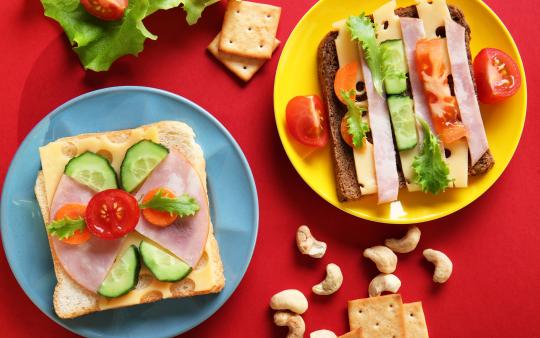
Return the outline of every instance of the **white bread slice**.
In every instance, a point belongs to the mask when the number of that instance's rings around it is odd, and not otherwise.
[[[115,299],[108,299],[86,290],[69,277],[60,264],[51,245],[51,250],[57,282],[53,297],[54,310],[60,318],[73,318],[93,312],[157,301],[167,298],[178,298],[219,292],[223,289],[225,282],[222,263],[217,242],[215,238],[212,225],[203,255],[198,264],[186,279],[176,283],[166,283],[157,281],[145,267],[141,268],[139,282],[136,288],[126,295]],[[157,127],[159,142],[169,148],[179,151],[190,161],[201,177],[206,189],[206,179],[205,162],[202,150],[195,140],[195,134],[189,126],[183,123],[174,121],[164,121],[139,128]],[[35,192],[45,224],[49,222],[49,205],[46,192],[43,173],[39,172],[35,187]],[[122,133],[129,133],[129,130],[104,133],[80,135],[61,139],[54,142],[69,142],[76,145],[78,140],[97,135],[105,135],[112,138],[124,139]],[[203,276],[211,281],[205,280],[205,285],[202,289],[197,287],[197,280]],[[134,237],[133,242],[138,241],[140,237]]]

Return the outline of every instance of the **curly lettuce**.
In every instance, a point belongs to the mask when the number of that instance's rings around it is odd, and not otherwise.
[[[348,92],[344,90],[341,91],[341,97],[345,100],[348,110],[346,117],[348,132],[352,137],[353,144],[355,148],[361,148],[364,144],[364,140],[366,136],[366,133],[370,131],[369,125],[364,121],[362,117],[362,113],[366,111],[366,108],[358,106],[354,100],[356,93],[354,89]]]
[[[359,42],[363,52],[364,57],[371,72],[374,86],[377,92],[382,96],[383,94],[383,84],[382,59],[379,45],[377,41],[374,25],[368,16],[363,13],[361,15],[348,17],[346,24],[353,40],[355,40]]]
[[[182,5],[187,14],[187,20],[190,25],[195,24],[200,17],[203,9],[219,0],[130,0],[122,19],[115,21],[104,21],[94,17],[87,13],[78,0],[41,0],[46,16],[51,18],[58,22],[64,30],[74,50],[78,55],[81,62],[85,69],[96,71],[107,71],[115,60],[125,55],[132,55],[136,56],[143,50],[145,39],[156,40],[157,36],[148,31],[142,22],[146,17],[161,9],[169,9]]]

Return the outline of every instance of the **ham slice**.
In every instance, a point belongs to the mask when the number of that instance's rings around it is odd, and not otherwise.
[[[447,43],[454,84],[454,90],[460,111],[461,119],[468,131],[468,143],[473,167],[479,159],[485,154],[489,147],[476,94],[468,60],[468,56],[465,35],[465,28],[452,20],[446,20],[445,26]]]
[[[123,239],[111,240],[105,240],[92,236],[90,240],[80,245],[74,245],[65,243],[53,236],[51,236],[52,247],[57,258],[61,265],[69,276],[80,285],[90,291],[96,292],[105,278],[117,255],[122,243]],[[95,193],[92,190],[78,183],[66,175],[63,175],[56,190],[50,210],[50,217],[53,218],[57,211],[64,205],[68,203],[77,203],[86,205]]]
[[[361,63],[368,100],[368,116],[373,140],[374,150],[375,169],[377,182],[378,196],[378,203],[381,204],[392,202],[398,199],[399,183],[399,179],[396,162],[396,155],[394,147],[392,130],[389,113],[385,98],[378,93],[375,88],[373,82],[371,72],[363,55],[361,55]]]
[[[205,189],[198,174],[191,164],[178,153],[172,150],[168,156],[154,170],[135,195],[138,200],[142,199],[146,193],[157,188],[166,188],[171,191],[177,196],[187,193],[198,201],[200,209],[194,216],[179,218],[172,224],[164,228],[155,226],[151,224],[141,217],[135,231],[159,244],[192,267],[196,265],[203,253],[207,239],[210,219],[208,202]]]
[[[425,33],[423,21],[421,19],[411,18],[400,18],[400,21],[405,49],[407,61],[409,69],[409,77],[411,85],[413,97],[415,112],[418,115],[428,123],[432,131],[434,131],[430,112],[422,83],[418,75],[417,66],[415,61],[416,55],[416,45],[418,41],[425,38]]]

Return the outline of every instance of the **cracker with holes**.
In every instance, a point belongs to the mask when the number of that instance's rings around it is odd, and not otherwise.
[[[423,338],[427,338],[429,337],[425,318],[421,302],[414,302],[414,303],[403,304],[404,312],[406,337]]]
[[[205,161],[202,149],[195,141],[195,133],[187,124],[176,121],[164,121],[128,130],[80,135],[61,138],[39,148],[42,169],[37,176],[35,191],[48,236],[57,283],[52,296],[55,312],[61,318],[73,318],[94,312],[152,302],[168,298],[188,297],[220,292],[225,282],[222,263],[210,216],[210,207],[207,194]]]
[[[405,326],[403,312],[403,303],[400,295],[396,294],[389,295],[362,299],[354,300],[348,302],[348,310],[349,322],[351,330],[361,328],[364,336],[372,338],[381,338],[394,337],[398,338],[405,337]]]
[[[275,39],[281,12],[281,8],[275,6],[245,1],[230,0],[226,11],[222,29],[221,37],[219,41],[219,51],[234,55],[248,58],[263,59],[270,59],[275,46]]]
[[[341,338],[362,338],[366,337],[362,334],[362,330],[363,329],[357,328],[341,336],[338,337]]]
[[[244,81],[248,82],[264,64],[266,60],[250,58],[220,52],[218,47],[221,36],[221,31],[207,47],[208,51],[212,54],[228,68],[232,72]],[[274,38],[274,44],[273,51],[280,45],[280,41]]]

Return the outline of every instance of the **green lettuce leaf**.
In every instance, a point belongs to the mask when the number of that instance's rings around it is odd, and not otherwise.
[[[368,17],[363,13],[358,16],[352,16],[347,19],[347,27],[350,32],[352,39],[359,42],[363,51],[364,57],[371,72],[375,89],[382,97],[383,93],[383,83],[382,60],[380,49],[376,37],[374,26],[369,17]]]
[[[449,169],[445,161],[444,161],[438,139],[431,131],[426,121],[418,117],[417,118],[421,124],[423,130],[424,138],[422,150],[420,152],[415,158],[412,165],[415,173],[415,182],[420,185],[421,190],[426,193],[438,194],[444,191],[448,186],[451,181],[448,177],[449,173]]]
[[[189,25],[195,24],[201,16],[204,9],[209,6],[215,3],[219,2],[219,0],[182,0],[183,8],[186,12],[187,16],[186,19]]]
[[[51,235],[58,237],[60,240],[68,238],[74,235],[77,230],[82,231],[86,226],[85,221],[81,218],[74,219],[68,218],[64,218],[64,219],[56,221],[51,222],[46,226],[47,232]]]
[[[178,197],[172,198],[163,196],[162,191],[163,190],[159,190],[149,201],[145,203],[140,205],[140,209],[151,209],[159,211],[168,212],[177,215],[181,217],[194,215],[200,208],[198,202],[192,197],[187,194],[184,194]]]
[[[348,92],[341,90],[341,96],[345,101],[348,109],[347,116],[347,121],[348,133],[352,136],[353,144],[355,148],[361,148],[363,145],[363,141],[370,129],[369,124],[364,121],[361,114],[367,110],[363,107],[359,107],[355,102],[353,98],[357,95],[354,89]]]

